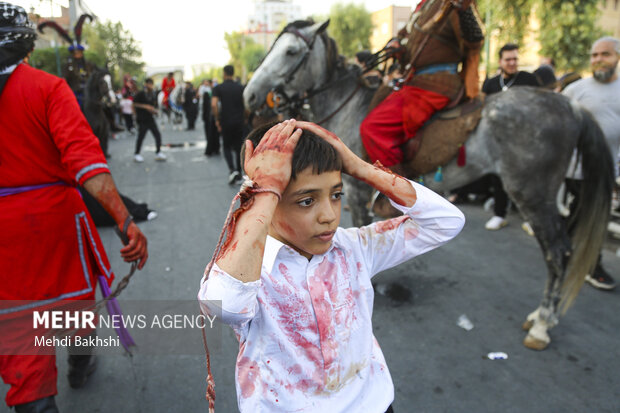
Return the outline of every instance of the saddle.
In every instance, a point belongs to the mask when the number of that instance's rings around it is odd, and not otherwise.
[[[407,176],[417,176],[431,172],[446,164],[456,157],[460,146],[464,145],[469,135],[476,127],[480,120],[484,101],[483,97],[479,96],[473,99],[449,109],[437,112],[418,132],[415,137],[409,140],[402,146],[405,162],[401,165],[407,172]]]

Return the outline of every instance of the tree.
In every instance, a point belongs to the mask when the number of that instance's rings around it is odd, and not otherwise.
[[[58,76],[61,76],[63,63],[65,63],[69,55],[69,53],[66,47],[61,47],[57,48],[49,48],[35,49],[30,56],[29,62],[33,67]],[[57,57],[56,53],[58,53],[58,61]]]
[[[250,75],[258,66],[266,54],[265,50],[261,45],[256,43],[252,38],[246,36],[242,33],[238,32],[232,32],[230,33],[225,33],[224,37],[227,44],[228,50],[231,57],[230,63],[235,69],[235,73],[243,77],[243,75]]]
[[[535,0],[481,0],[477,3],[482,19],[490,18],[485,22],[487,35],[492,34],[502,44],[507,42],[520,43],[523,39],[529,27],[529,20]]]
[[[357,52],[370,48],[370,38],[373,27],[371,15],[364,6],[352,3],[348,4],[336,3],[331,7],[329,16],[330,20],[330,24],[328,29],[330,36],[334,38],[339,47],[340,53],[348,57],[353,57]]]
[[[596,27],[596,21],[600,12],[597,6],[600,0],[576,0],[572,1],[550,0],[541,1],[538,8],[541,27],[539,38],[542,47],[541,54],[553,58],[558,69],[578,71],[587,67],[589,63],[588,54],[594,41],[603,35],[602,31]]]
[[[120,84],[123,74],[127,73],[133,75],[138,75],[142,73],[144,63],[140,60],[142,53],[138,43],[133,37],[129,31],[123,28],[122,23],[107,21],[103,23],[97,21],[94,25],[84,27],[84,38],[85,42],[88,46],[88,51],[96,56],[103,57],[101,64],[105,63],[112,74],[115,84]]]

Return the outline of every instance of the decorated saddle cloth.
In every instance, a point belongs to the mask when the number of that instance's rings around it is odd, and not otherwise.
[[[409,176],[415,176],[429,173],[446,164],[456,157],[470,134],[477,126],[481,117],[481,113],[483,106],[483,96],[474,99],[461,104],[453,108],[438,112],[420,129],[415,137],[407,141],[402,147],[405,160],[403,167],[407,171]]]

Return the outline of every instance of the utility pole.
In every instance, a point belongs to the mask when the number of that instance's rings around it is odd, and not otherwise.
[[[70,21],[69,27],[70,29],[74,27],[76,22],[77,22],[77,8],[76,1],[78,0],[69,0],[69,19],[70,17],[69,23]]]
[[[493,32],[489,29],[491,22],[491,10],[489,5],[486,12],[485,21],[485,25],[487,29],[487,34],[485,37],[485,45],[484,43],[485,54],[486,72],[485,76],[488,77],[490,69],[490,42],[491,32]]]

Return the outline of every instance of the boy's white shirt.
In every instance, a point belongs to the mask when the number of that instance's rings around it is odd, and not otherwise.
[[[242,283],[214,265],[208,278],[203,278],[198,296],[204,314],[221,314],[222,321],[234,328],[240,344],[235,373],[238,403],[241,413],[276,412],[356,412],[383,413],[393,401],[394,388],[383,354],[373,334],[371,322],[374,294],[370,279],[376,274],[444,244],[459,233],[466,221],[461,211],[434,192],[412,181],[417,194],[417,202],[410,208],[391,203],[405,215],[363,227],[337,230],[330,248],[325,254],[313,256],[310,261],[288,246],[269,236],[266,241],[260,281]],[[221,309],[215,302],[207,300],[221,300]]]

